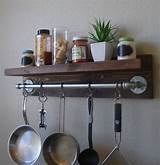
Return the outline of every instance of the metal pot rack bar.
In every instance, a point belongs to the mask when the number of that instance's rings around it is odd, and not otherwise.
[[[106,83],[100,84],[88,83],[84,84],[72,83],[74,84],[66,83],[59,83],[57,84],[53,83],[49,84],[45,83],[38,84],[34,84],[32,80],[25,80],[23,84],[17,84],[16,87],[18,89],[24,89],[29,92],[30,92],[34,89],[45,88],[62,88],[62,86],[65,90],[65,88],[80,89],[85,89],[89,88],[94,89],[112,89],[117,88],[126,89],[130,89],[133,93],[137,94],[141,94],[146,91],[147,87],[147,82],[144,77],[139,76],[135,76],[129,81],[131,82],[124,82]]]

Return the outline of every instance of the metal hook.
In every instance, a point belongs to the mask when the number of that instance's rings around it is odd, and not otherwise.
[[[45,94],[43,87],[43,83],[41,83],[41,85],[39,93],[39,100],[43,105],[47,100],[47,96]]]
[[[24,85],[23,90],[23,96],[26,97],[28,96],[28,93]]]
[[[61,93],[60,94],[61,98],[64,98],[65,96],[63,83],[61,83]]]
[[[90,83],[88,85],[89,97],[93,97],[93,90]]]
[[[115,102],[121,98],[121,93],[119,89],[121,87],[122,87],[122,85],[121,83],[119,88],[119,84],[117,83],[116,82],[115,95]]]
[[[27,117],[26,109],[26,105],[28,94],[26,90],[25,89],[24,87],[23,89],[23,118],[26,125],[30,125],[29,124]]]

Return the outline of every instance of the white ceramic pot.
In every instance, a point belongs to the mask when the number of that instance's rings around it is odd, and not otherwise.
[[[104,61],[111,60],[113,52],[113,49],[112,44],[105,42],[100,42],[96,43],[92,43],[91,46],[91,50],[92,56],[94,61]]]

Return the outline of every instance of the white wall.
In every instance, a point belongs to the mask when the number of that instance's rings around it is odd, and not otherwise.
[[[160,71],[159,73],[160,63],[160,21],[159,17],[160,5],[160,1],[156,0],[98,0],[47,0],[0,0],[0,69],[1,73],[0,86],[0,108],[1,112],[0,119],[0,164],[7,165],[12,165],[13,163],[9,158],[7,152],[7,141],[11,132],[17,126],[23,123],[21,112],[21,104],[22,98],[21,91],[15,89],[15,84],[21,82],[21,78],[13,77],[4,77],[4,69],[10,67],[18,67],[20,63],[21,54],[24,49],[29,48],[34,49],[34,36],[38,28],[51,28],[55,26],[67,26],[72,31],[87,33],[89,29],[89,23],[93,21],[95,17],[102,17],[106,19],[111,19],[113,24],[119,25],[122,34],[128,34],[133,36],[137,40],[138,53],[150,53],[154,55],[154,82],[155,99],[151,100],[136,100],[132,99],[123,100],[123,132],[122,151],[132,165],[156,165],[160,164],[159,147],[160,149],[160,131],[159,127],[160,123],[160,105],[159,98],[160,94],[159,81]],[[111,150],[114,144],[112,124],[113,114],[112,107],[113,103],[112,99],[95,99],[94,126],[94,146],[102,158]],[[73,98],[67,98],[66,109],[66,132],[73,134],[77,139],[81,145],[81,149],[87,148],[87,129],[86,127],[87,121],[86,98],[77,99]],[[42,139],[52,132],[57,130],[58,126],[58,110],[59,98],[49,98],[46,104],[46,109],[48,113],[48,127],[46,132],[38,129],[39,118],[38,113],[40,105],[36,96],[29,99],[28,107],[30,121],[35,128],[37,128],[42,136]],[[39,161],[35,164],[40,165],[44,164],[42,157],[40,157]]]

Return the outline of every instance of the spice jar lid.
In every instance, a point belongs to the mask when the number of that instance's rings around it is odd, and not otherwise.
[[[35,52],[32,50],[28,49],[26,50],[25,50],[21,53],[24,54],[33,54]]]
[[[42,29],[38,30],[37,34],[39,35],[42,34],[50,34],[50,31],[47,29]]]
[[[127,37],[123,37],[119,38],[119,42],[124,41],[134,41],[134,38],[126,36]]]
[[[73,41],[81,40],[88,41],[88,38],[84,36],[76,36],[72,38],[72,42]]]

